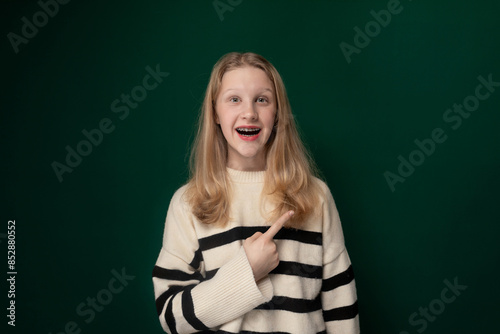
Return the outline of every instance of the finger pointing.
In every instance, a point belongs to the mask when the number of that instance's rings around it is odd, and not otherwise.
[[[295,211],[289,211],[284,214],[274,223],[271,226],[271,227],[262,235],[267,237],[270,239],[274,238],[274,237],[281,229],[286,222],[293,216],[294,212]]]

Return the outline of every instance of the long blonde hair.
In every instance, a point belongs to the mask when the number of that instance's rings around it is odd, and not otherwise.
[[[222,130],[216,123],[215,102],[219,93],[223,75],[228,71],[248,66],[258,68],[265,72],[273,84],[277,101],[276,127],[270,136],[265,148],[266,156],[266,168],[264,188],[262,193],[274,206],[274,210],[266,217],[271,223],[288,210],[294,210],[295,214],[287,226],[298,227],[303,220],[315,211],[320,188],[316,180],[317,170],[313,161],[300,139],[293,117],[283,81],[274,66],[260,55],[253,53],[241,53],[233,52],[225,55],[214,65],[207,88],[200,114],[197,133],[190,156],[190,179],[188,183],[186,194],[193,213],[202,223],[225,225],[230,219],[229,214],[231,189],[226,168],[228,148]]]

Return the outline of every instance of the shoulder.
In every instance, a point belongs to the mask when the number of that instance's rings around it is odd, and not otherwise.
[[[328,253],[334,250],[333,254],[339,254],[343,247],[344,241],[342,226],[336,204],[331,191],[327,184],[323,181],[316,178],[318,184],[320,189],[320,204],[322,220],[322,230],[325,240],[324,245],[330,245]],[[329,258],[330,254],[326,257]]]
[[[172,197],[172,201],[186,201],[186,193],[188,188],[188,184],[185,184],[183,185],[175,191]]]
[[[318,192],[318,196],[321,204],[331,202],[333,201],[333,197],[329,187],[328,186],[325,181],[322,180],[316,177],[313,177],[313,181],[316,183]]]
[[[326,182],[318,178],[314,178],[318,186],[318,209],[322,210],[323,219],[329,220],[333,218],[333,220],[338,220],[339,215],[336,202],[329,187]]]
[[[185,184],[184,185],[177,189],[172,196],[171,200],[170,201],[169,210],[180,208],[178,209],[184,209],[189,208],[188,193],[187,195],[188,186],[189,185]]]
[[[166,217],[163,238],[163,245],[175,245],[175,248],[181,248],[185,246],[179,245],[179,240],[192,242],[194,246],[197,239],[192,212],[187,200],[186,195],[187,186],[183,185],[175,191],[171,198]]]

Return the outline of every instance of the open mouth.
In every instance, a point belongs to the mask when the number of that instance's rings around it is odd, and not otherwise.
[[[236,131],[242,136],[247,137],[251,137],[255,136],[260,133],[261,129],[259,128],[237,128]]]

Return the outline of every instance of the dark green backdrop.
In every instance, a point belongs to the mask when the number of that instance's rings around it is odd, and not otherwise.
[[[500,6],[497,1],[382,1],[273,1],[227,0],[213,1],[120,1],[88,2],[75,0],[49,8],[53,17],[39,12],[44,9],[35,1],[2,1],[1,179],[2,185],[0,244],[4,271],[1,288],[3,328],[14,333],[78,332],[85,333],[162,333],[155,311],[151,272],[160,248],[165,215],[172,193],[187,180],[187,154],[211,67],[222,54],[231,51],[257,51],[273,62],[283,76],[301,132],[336,199],[356,277],[362,332],[367,333],[495,333],[498,316],[499,272],[498,222],[500,87]],[[7,224],[16,219],[16,327],[7,325]],[[73,149],[102,121],[109,133],[93,136],[98,145],[59,181],[53,168],[54,161],[66,165],[67,145]],[[147,91],[141,88],[149,67],[165,73],[156,88]],[[131,92],[142,101],[130,108],[116,99]],[[464,102],[472,112],[461,115],[447,109]],[[411,159],[418,167],[401,167],[400,182],[395,180],[402,159]],[[98,297],[105,304],[92,313],[87,299]],[[441,143],[430,144],[431,133],[442,128]],[[475,97],[480,77],[495,82],[479,89],[480,99]],[[123,270],[129,277],[125,284],[112,279]],[[419,153],[415,140],[425,143],[429,154]],[[463,286],[454,295],[446,284]],[[392,172],[393,190],[383,174]],[[35,21],[39,25],[37,34],[27,26]],[[353,52],[346,58],[340,43]],[[360,35],[367,27],[369,36]]]

